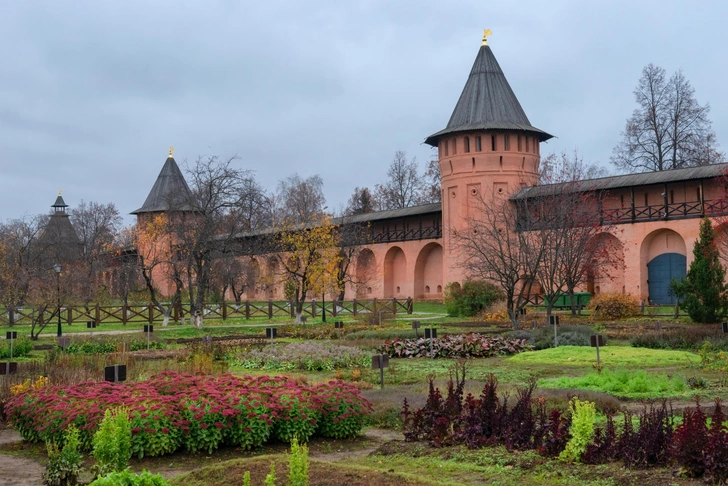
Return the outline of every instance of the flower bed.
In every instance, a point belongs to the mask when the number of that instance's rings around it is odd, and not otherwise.
[[[402,340],[398,339],[386,341],[382,347],[381,352],[397,358],[431,357],[442,358],[485,358],[494,356],[509,355],[532,349],[524,339],[511,339],[500,337],[488,337],[475,333],[470,333],[463,335],[451,335],[432,340],[423,338]]]
[[[45,441],[62,442],[63,431],[72,423],[79,429],[82,448],[90,449],[92,437],[103,418],[105,409],[122,406],[128,407],[132,430],[132,451],[138,457],[170,454],[182,448],[192,452],[203,451],[210,453],[221,445],[230,445],[248,449],[260,446],[273,436],[284,441],[296,436],[303,441],[315,434],[333,438],[353,437],[360,432],[364,416],[371,411],[371,404],[361,396],[359,390],[344,382],[336,381],[310,386],[298,385],[288,377],[238,377],[228,374],[213,376],[164,372],[147,381],[119,384],[90,382],[67,387],[51,386],[28,390],[12,398],[6,405],[7,417],[24,439],[32,442]]]
[[[299,369],[307,371],[331,371],[342,368],[363,367],[368,367],[371,362],[370,354],[365,352],[358,348],[323,342],[308,341],[308,342],[288,344],[282,347],[274,347],[266,346],[262,349],[250,351],[240,356],[237,361],[240,366],[246,369],[287,370]]]

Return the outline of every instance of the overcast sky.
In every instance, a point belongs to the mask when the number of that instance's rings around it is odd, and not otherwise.
[[[199,155],[239,156],[241,167],[252,169],[263,186],[273,190],[278,179],[293,173],[322,175],[329,209],[345,203],[355,186],[371,186],[383,180],[395,150],[404,150],[423,164],[432,154],[425,137],[445,127],[478,51],[483,28],[493,29],[489,44],[533,125],[558,137],[542,145],[542,154],[579,149],[585,160],[606,165],[627,119],[635,107],[632,93],[644,65],[653,62],[671,73],[681,67],[695,89],[698,102],[711,104],[711,116],[722,151],[728,150],[728,52],[725,25],[728,3],[716,1],[441,1],[276,1],[156,0],[0,1],[0,150],[0,220],[47,212],[59,189],[72,208],[81,201],[114,202],[123,215],[141,206],[165,160],[169,146],[174,146],[177,162],[194,161]]]

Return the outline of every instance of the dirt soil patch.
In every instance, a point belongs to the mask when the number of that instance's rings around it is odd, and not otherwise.
[[[243,481],[244,472],[250,471],[252,484],[262,484],[271,467],[271,463],[275,462],[275,469],[278,482],[289,473],[286,456],[277,455],[260,457],[252,459],[243,459],[231,461],[201,469],[171,480],[173,485],[196,486],[207,486],[211,485],[222,486],[239,486]],[[355,467],[320,461],[313,458],[310,462],[309,474],[311,486],[410,486],[435,484],[428,482],[416,482],[408,478],[403,477],[391,471],[379,471],[367,468]]]

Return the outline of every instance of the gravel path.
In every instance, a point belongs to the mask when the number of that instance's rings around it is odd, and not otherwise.
[[[45,466],[34,460],[8,453],[8,446],[11,446],[10,451],[13,445],[22,442],[20,436],[13,429],[0,426],[0,486],[42,486],[42,475],[45,469]]]

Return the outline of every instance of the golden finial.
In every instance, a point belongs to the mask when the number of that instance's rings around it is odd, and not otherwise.
[[[171,158],[173,157],[173,153],[175,149],[174,147],[170,147],[169,152],[169,153],[168,157]]]
[[[482,40],[482,44],[483,46],[487,46],[487,36],[492,35],[492,31],[489,29],[485,29],[484,32]]]
[[[62,190],[59,190],[58,195],[58,197],[61,197],[62,193]]]

